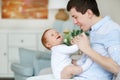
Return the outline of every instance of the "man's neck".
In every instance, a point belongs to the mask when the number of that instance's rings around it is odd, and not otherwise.
[[[102,18],[101,16],[97,17],[98,16],[93,16],[92,21],[93,25],[100,21]]]

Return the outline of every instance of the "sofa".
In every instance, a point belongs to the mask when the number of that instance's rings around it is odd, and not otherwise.
[[[14,73],[14,76],[15,80],[25,80],[29,77],[35,76],[40,74],[39,73],[39,72],[44,69],[48,67],[50,67],[50,56],[51,56],[50,52],[46,51],[46,52],[41,51],[37,51],[23,48],[19,48],[19,52],[20,62],[18,63],[12,63],[11,65],[11,69]],[[50,71],[46,73],[52,72]]]

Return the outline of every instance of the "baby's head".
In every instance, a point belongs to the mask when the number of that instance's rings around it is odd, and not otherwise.
[[[49,29],[45,30],[45,31],[42,36],[41,40],[43,45],[48,49],[50,50],[53,46],[55,46],[59,45],[63,43],[63,38],[59,32],[54,29],[50,28],[52,29]]]

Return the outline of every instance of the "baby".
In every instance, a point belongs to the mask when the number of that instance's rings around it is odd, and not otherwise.
[[[74,75],[78,75],[84,71],[88,69],[88,68],[92,63],[91,59],[88,58],[85,62],[84,60],[85,63],[83,64],[81,60],[79,60],[75,63],[78,65],[72,64],[72,58],[71,60],[70,55],[74,53],[79,50],[77,45],[76,44],[78,43],[74,42],[75,43],[77,43],[70,46],[66,46],[68,45],[63,44],[63,37],[54,29],[47,29],[43,34],[41,40],[43,44],[47,49],[51,50],[51,65],[54,77],[57,79],[69,79],[73,77]],[[77,66],[80,65],[82,66]]]

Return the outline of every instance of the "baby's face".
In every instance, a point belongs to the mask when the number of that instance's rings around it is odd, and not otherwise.
[[[50,30],[46,32],[46,38],[48,43],[51,44],[51,47],[54,46],[61,44],[63,42],[63,38],[59,32],[58,32],[54,29],[50,29]]]

